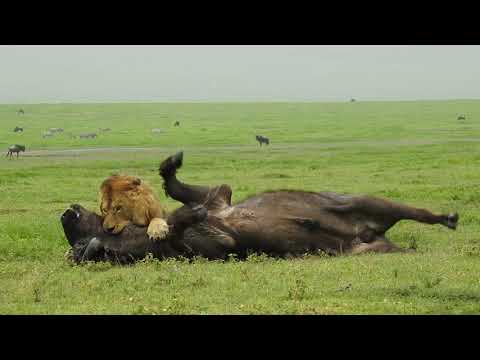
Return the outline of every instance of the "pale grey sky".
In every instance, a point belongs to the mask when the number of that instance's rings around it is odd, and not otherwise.
[[[480,99],[480,46],[263,46],[103,46],[39,46],[0,46],[0,103],[84,102],[219,101],[345,101],[352,97],[363,100]]]

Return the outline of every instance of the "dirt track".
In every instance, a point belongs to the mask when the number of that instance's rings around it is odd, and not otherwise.
[[[418,139],[388,140],[366,141],[350,141],[322,143],[286,144],[273,144],[269,146],[264,146],[261,148],[272,150],[286,150],[290,149],[298,151],[300,149],[319,149],[346,148],[354,146],[376,147],[393,146],[428,145],[456,142],[480,142],[480,138],[465,138],[457,139],[456,138],[443,140]],[[100,147],[98,148],[60,149],[27,151],[23,156],[28,157],[62,157],[88,155],[96,153],[105,153],[103,154],[122,152],[174,152],[179,150],[179,148],[171,147]],[[253,145],[223,145],[221,146],[202,146],[180,147],[185,151],[220,152],[231,151],[251,151],[255,149],[259,149],[259,146]]]

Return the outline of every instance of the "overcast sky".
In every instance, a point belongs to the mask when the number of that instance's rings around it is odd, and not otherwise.
[[[97,46],[0,46],[0,103],[84,102],[155,101],[161,102],[172,101],[345,101],[352,97],[362,100],[468,99],[480,98],[480,46],[223,46]]]

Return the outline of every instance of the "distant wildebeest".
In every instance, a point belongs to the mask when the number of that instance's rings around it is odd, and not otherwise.
[[[261,135],[256,135],[256,139],[259,143],[261,147],[262,145],[263,144],[269,145],[269,138],[265,137]]]
[[[208,259],[227,259],[231,253],[243,259],[251,253],[265,253],[272,256],[293,257],[322,252],[333,255],[372,253],[406,252],[410,250],[397,246],[388,240],[386,232],[398,222],[404,220],[411,220],[428,224],[440,224],[455,231],[459,218],[457,213],[435,214],[425,209],[416,208],[397,202],[365,195],[351,195],[328,192],[311,192],[299,190],[278,190],[259,193],[235,204],[231,203],[232,189],[226,184],[214,187],[186,184],[177,179],[176,174],[183,161],[183,153],[178,153],[162,161],[159,170],[164,182],[163,186],[167,195],[184,205],[168,215],[169,232],[164,240],[152,242],[147,235],[146,228],[128,224],[118,235],[107,234],[102,227],[103,218],[77,204],[73,205],[62,214],[61,221],[67,239],[72,248],[72,257],[75,262],[92,261],[109,261],[125,263],[144,258],[149,252],[156,258],[180,257],[192,258],[196,256],[202,256]]]
[[[111,131],[111,128],[100,128],[99,130],[103,132],[110,131]]]
[[[92,138],[92,139],[97,137],[97,134],[95,133],[82,133],[84,134],[79,134],[78,138],[79,137],[81,139],[85,139]]]
[[[24,114],[24,110],[22,109],[20,109],[16,112],[19,114]]]
[[[352,99],[351,97],[350,102],[354,102],[357,100],[353,98]]]
[[[45,131],[44,133],[43,131],[42,137],[44,138],[48,137],[52,137],[54,134],[50,131]]]
[[[174,124],[174,126],[180,126],[180,122],[178,121],[177,120]]]
[[[55,133],[62,132],[65,130],[62,128],[50,128],[48,131],[52,133]]]
[[[25,151],[25,147],[24,145],[20,145],[16,144],[9,147],[6,156],[7,158],[10,154],[10,158],[12,158],[13,153],[17,153],[17,159],[19,156],[19,152],[23,152]]]
[[[466,116],[464,115],[459,115],[457,118],[457,120],[466,120]]]
[[[14,130],[14,132],[23,132],[23,128],[16,126]]]
[[[162,130],[157,128],[151,130],[152,133],[156,133],[157,134],[162,132]]]

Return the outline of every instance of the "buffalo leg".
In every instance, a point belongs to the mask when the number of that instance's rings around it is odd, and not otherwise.
[[[401,220],[412,220],[429,224],[440,224],[452,229],[456,229],[459,217],[457,213],[443,214],[434,214],[428,210],[417,208],[403,204],[379,198],[368,196],[351,197],[345,204],[329,206],[328,210],[335,212],[344,212],[356,213],[361,216],[374,221],[376,230],[380,232],[385,232],[396,223]]]
[[[92,238],[87,247],[81,259],[82,262],[85,261],[93,260],[95,256],[103,247],[100,241],[100,240],[95,237],[93,238]]]
[[[455,230],[458,222],[459,217],[457,213],[443,214],[435,214],[428,210],[414,207],[399,203],[397,203],[386,200],[375,198],[365,197],[366,207],[371,203],[375,206],[377,206],[379,211],[381,212],[380,216],[386,218],[387,222],[391,221],[408,220],[412,220],[428,224],[440,224],[449,228]]]
[[[193,207],[199,204],[203,205],[208,208],[214,208],[221,207],[223,202],[226,202],[229,206],[231,203],[231,188],[227,185],[222,185],[214,187],[191,185],[180,182],[176,177],[176,171],[182,166],[183,160],[183,152],[178,153],[169,157],[160,164],[159,172],[164,181],[163,186],[165,190],[165,194],[182,203],[188,206]]]
[[[172,227],[170,231],[168,236],[174,238],[180,237],[183,232],[186,228],[191,226],[196,223],[203,221],[207,216],[207,209],[201,205],[198,205],[191,208],[186,206],[180,208],[176,210],[168,217],[167,221],[168,225]]]
[[[382,253],[403,252],[410,252],[414,250],[408,249],[404,249],[397,246],[389,241],[385,239],[378,239],[370,243],[361,243],[356,245],[351,249],[350,254],[355,255],[366,253]]]
[[[208,195],[210,188],[205,186],[188,185],[181,182],[176,178],[176,173],[177,169],[181,168],[183,161],[183,152],[178,153],[169,157],[160,164],[159,172],[164,181],[163,186],[165,190],[165,194],[170,197],[187,205],[203,203]]]

